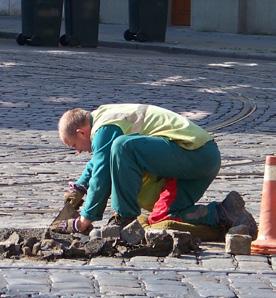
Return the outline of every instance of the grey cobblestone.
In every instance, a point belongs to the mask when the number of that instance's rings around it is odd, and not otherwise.
[[[187,285],[183,284],[177,274],[170,273],[170,274],[162,272],[148,272],[145,274],[139,274],[140,278],[143,282],[148,296],[153,297],[186,297],[190,294],[191,290]]]
[[[100,293],[104,295],[132,295],[142,296],[146,294],[145,293],[137,277],[129,272],[97,272],[93,274],[97,281]]]
[[[226,258],[218,257],[220,258],[203,259],[201,262],[203,267],[207,269],[214,270],[226,270],[228,271],[235,270],[235,266],[236,267],[232,259],[230,258]]]
[[[268,278],[263,278],[262,276],[253,274],[247,275],[246,274],[240,275],[229,274],[229,279],[231,287],[234,289],[238,296],[239,297],[266,297],[270,298],[271,297],[275,297],[275,293],[274,289],[271,285]]]
[[[220,270],[224,270],[231,271],[236,269],[237,265],[233,259],[230,255],[225,253],[224,248],[225,244],[223,243],[219,243],[211,245],[207,244],[201,248],[203,248],[203,251],[199,254],[198,259],[199,266],[206,269],[215,270],[213,269]]]
[[[85,265],[82,269],[74,269],[69,270],[65,267],[58,270],[49,268],[47,269],[30,269],[19,270],[20,274],[16,274],[16,269],[8,270],[2,270],[3,280],[7,283],[7,287],[4,289],[5,297],[16,296],[20,293],[35,297],[38,295],[50,295],[50,297],[61,296],[69,297],[73,292],[79,297],[96,297],[137,296],[164,297],[183,297],[184,293],[186,297],[237,297],[258,297],[272,297],[275,293],[275,275],[247,273],[240,274],[233,272],[215,272],[185,271],[180,271],[181,269],[177,268],[178,272],[154,269],[150,271],[141,269],[132,271],[131,266],[124,271],[112,270],[112,267],[102,270],[92,270],[94,269],[85,270]],[[22,279],[22,275],[27,277]]]
[[[187,273],[182,280],[182,282],[188,283],[187,282],[191,284],[200,297],[227,297],[232,298],[236,297],[235,293],[230,289],[228,284],[225,284],[225,276],[216,276],[205,274],[193,275],[195,276],[189,276]]]
[[[181,268],[187,268],[192,269],[190,268],[199,269],[198,261],[195,255],[181,255],[181,257],[177,258],[170,257],[166,257],[162,263],[160,263],[160,267],[162,268],[166,267],[171,268],[176,268],[174,267]]]
[[[101,257],[97,257],[99,258],[92,258],[89,263],[89,265],[100,266],[105,266],[109,267],[118,266],[123,266],[124,264],[124,260],[119,258]]]
[[[37,295],[40,293],[49,293],[50,289],[47,272],[37,272],[34,274],[33,272],[24,270],[8,270],[10,271],[3,270],[2,272],[7,284],[5,294],[10,296],[27,295]]]
[[[117,295],[121,295],[119,296],[126,295],[134,295],[143,296],[144,294],[143,290],[141,288],[133,287],[135,288],[126,287],[123,285],[103,285],[105,286],[100,286],[100,294],[112,296]]]
[[[157,257],[141,256],[135,256],[137,257],[132,257],[128,262],[127,260],[126,265],[135,267],[140,268],[156,268],[160,267],[160,264],[158,264],[158,259]]]
[[[269,271],[273,270],[271,265],[271,261],[269,257],[264,255],[257,255],[245,256],[237,255],[236,254],[235,259],[237,263],[237,266],[239,270],[250,271]]]
[[[241,270],[250,271],[250,272],[254,271],[256,272],[261,271],[268,271],[272,270],[271,265],[266,262],[262,262],[246,261],[239,261],[238,264],[239,269]]]

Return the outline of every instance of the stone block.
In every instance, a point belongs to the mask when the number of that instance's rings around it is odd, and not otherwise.
[[[249,235],[249,230],[247,226],[245,225],[240,225],[232,227],[228,230],[227,234],[236,234],[245,235]]]
[[[33,255],[37,255],[40,250],[41,252],[41,244],[42,243],[38,242],[34,244],[32,249],[32,253]]]
[[[172,235],[168,234],[169,233],[165,230],[153,229],[147,229],[145,235],[146,242],[148,247],[147,246],[147,251],[146,255],[150,256],[158,256],[162,257],[167,256],[171,253],[172,253],[173,247],[173,243],[174,241]]]
[[[0,254],[1,254],[5,253],[6,247],[5,245],[0,245]]]
[[[32,251],[30,247],[26,246],[25,246],[23,247],[22,248],[22,254],[25,256],[31,256],[32,255]]]
[[[40,257],[43,261],[44,260],[52,261],[58,258],[63,257],[64,253],[64,250],[60,248],[57,247],[53,249],[41,250],[41,254]]]
[[[57,246],[59,247],[60,245],[53,239],[45,239],[41,241],[41,249],[43,250],[52,249],[50,248],[55,248]]]
[[[230,234],[226,234],[225,252],[230,254],[245,255],[249,255],[251,252],[251,247],[252,237],[248,235]]]
[[[70,246],[69,248],[64,250],[64,256],[70,258],[82,258],[86,256],[86,254],[85,249],[76,247],[74,246]]]
[[[190,252],[194,247],[194,246],[191,234],[190,232],[178,231],[170,230],[169,229],[168,234],[172,236],[173,240],[173,248],[171,254],[171,256],[176,257],[178,257],[183,254]]]
[[[120,227],[117,225],[106,225],[108,226],[104,226],[101,231],[101,237],[104,238],[120,238]]]
[[[41,258],[47,260],[52,260],[57,258],[62,257],[64,252],[63,245],[57,241],[56,241],[53,239],[45,239],[41,241],[41,245],[40,250],[42,253]],[[34,249],[33,250],[34,252]],[[38,256],[38,253],[37,254]]]
[[[145,231],[141,225],[138,220],[135,220],[129,224],[122,229],[120,235],[121,235],[121,239],[131,245],[135,245],[139,243],[143,240],[145,235]]]
[[[79,240],[80,243],[83,244],[87,243],[90,239],[89,235],[85,235],[81,233],[76,233],[72,236],[77,240]]]
[[[3,246],[9,247],[11,245],[15,245],[19,244],[20,240],[20,237],[18,233],[14,232],[9,236],[9,238],[4,241],[1,242],[0,245],[5,245]]]
[[[163,250],[168,252],[174,257],[178,257],[181,255],[189,252],[195,248],[195,244],[194,243],[190,232],[179,231],[175,230],[167,230],[151,229],[147,229],[145,235],[146,242],[148,246],[160,249],[158,250]]]
[[[93,228],[89,234],[89,236],[90,240],[100,238],[102,238],[102,229],[98,228]]]
[[[91,255],[91,256],[100,254],[102,250],[106,243],[106,241],[107,240],[103,239],[98,238],[100,239],[95,239],[91,240],[87,243],[86,243],[84,247],[86,255]]]
[[[157,241],[160,241],[160,239],[162,240],[168,236],[168,232],[167,234],[166,230],[154,229],[148,229],[145,231],[145,235],[146,243],[149,245],[155,245]]]
[[[19,244],[11,244],[7,247],[6,248],[6,252],[4,253],[4,257],[9,258],[15,256],[19,256],[20,254],[21,249]]]
[[[32,249],[34,245],[34,244],[38,242],[38,239],[35,237],[31,237],[29,238],[28,238],[23,241],[23,246],[25,247],[29,247],[32,251]]]
[[[77,248],[81,247],[81,241],[78,239],[74,239],[71,243],[70,247],[68,248],[73,247]]]

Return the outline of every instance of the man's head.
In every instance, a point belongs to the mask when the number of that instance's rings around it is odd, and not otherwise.
[[[60,139],[62,140],[62,142],[72,148],[76,149],[78,153],[85,152],[91,152],[91,142],[90,137],[91,131],[90,118],[90,114],[88,111],[78,108],[69,110],[63,114],[59,121],[58,127]]]

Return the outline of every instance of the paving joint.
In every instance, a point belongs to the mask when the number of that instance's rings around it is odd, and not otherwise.
[[[120,267],[113,266],[113,267],[109,266],[89,265],[76,266],[64,265],[65,266],[57,265],[22,265],[0,265],[0,270],[7,269],[16,269],[37,270],[42,271],[46,270],[69,271],[107,271],[130,272],[168,272],[185,273],[183,272],[192,273],[207,273],[230,274],[256,274],[256,272],[252,272],[252,270],[239,270],[231,269],[227,270],[227,269],[223,270],[219,269],[207,269],[202,267],[197,269],[189,268],[182,268],[178,267],[170,268],[154,267],[142,268],[130,266]],[[258,274],[267,275],[273,274],[273,271],[261,270],[256,271]]]

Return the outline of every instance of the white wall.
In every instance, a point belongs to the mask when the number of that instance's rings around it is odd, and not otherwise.
[[[128,0],[101,0],[100,7],[100,19],[101,23],[105,23],[124,24],[128,24]]]
[[[214,31],[223,32],[238,33],[242,31],[242,27],[244,23],[241,13],[241,7],[245,0],[192,0],[191,13],[191,25],[194,30],[203,31]]]
[[[21,13],[21,0],[0,0],[0,15],[20,15]]]
[[[250,0],[247,5],[247,11],[246,20],[247,32],[256,34],[272,34],[276,35],[276,0]]]
[[[276,0],[192,0],[192,16],[191,25],[194,30],[201,31],[213,31],[237,33],[260,34],[271,34],[276,35]]]
[[[0,15],[9,15],[10,11],[9,7],[10,3],[9,2],[11,1],[7,0],[0,0]]]

